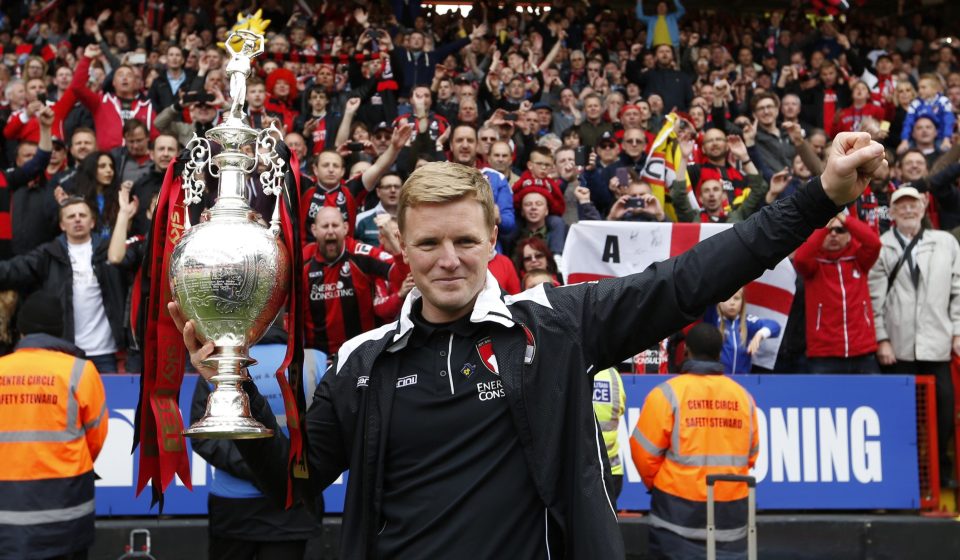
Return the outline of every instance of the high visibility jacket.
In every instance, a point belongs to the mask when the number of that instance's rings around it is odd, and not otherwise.
[[[623,470],[618,441],[618,433],[619,421],[625,410],[625,393],[620,375],[616,368],[608,368],[597,373],[594,378],[593,407],[604,439],[612,475],[623,475]]]
[[[689,539],[706,540],[706,475],[711,474],[731,474],[746,475],[756,459],[759,446],[755,405],[749,393],[732,379],[723,375],[684,374],[673,378],[659,385],[647,396],[636,427],[630,440],[633,461],[652,495],[650,517],[651,524],[671,531]],[[742,484],[718,483],[715,489],[717,541],[736,541],[746,536],[747,488]],[[722,365],[715,362],[697,362],[711,365],[707,370],[722,371]]]
[[[46,558],[64,555],[91,546],[94,534],[94,486],[93,463],[104,443],[107,432],[107,414],[104,388],[93,363],[56,350],[33,347],[24,347],[23,343],[41,337],[67,345],[65,341],[42,335],[30,335],[22,340],[17,351],[0,359],[0,458],[0,543],[0,559]]]

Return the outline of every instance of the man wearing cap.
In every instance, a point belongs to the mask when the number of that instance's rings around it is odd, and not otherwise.
[[[79,348],[63,339],[63,312],[57,296],[41,291],[28,297],[20,310],[18,328],[22,336],[14,353],[0,358],[0,454],[5,458],[0,464],[0,495],[4,496],[0,520],[0,542],[4,543],[4,556],[12,558],[85,558],[95,534],[94,478],[93,465],[107,437],[108,417],[104,389],[96,369]]]
[[[535,135],[539,137],[551,132],[552,128],[552,124],[553,110],[550,104],[541,101],[534,104],[532,108],[535,113],[536,113],[538,121],[538,128]]]
[[[955,238],[947,232],[924,228],[922,221],[926,208],[926,197],[912,186],[902,186],[891,195],[891,215],[896,225],[882,235],[880,257],[869,273],[869,283],[875,319],[878,361],[885,372],[907,374],[933,374],[936,378],[936,385],[941,475],[947,478],[952,471],[946,451],[952,447],[954,401],[950,367],[951,353],[960,354],[960,246]]]

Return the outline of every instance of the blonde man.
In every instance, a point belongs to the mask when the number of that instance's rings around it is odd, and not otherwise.
[[[815,227],[828,223],[840,205],[855,199],[883,162],[883,149],[864,133],[840,136],[822,180],[814,180],[792,197],[699,244],[691,252],[631,276],[559,288],[544,285],[505,300],[487,267],[496,242],[495,208],[490,186],[478,170],[451,163],[430,163],[415,171],[403,186],[398,211],[400,245],[416,286],[406,299],[399,320],[346,342],[318,389],[306,417],[309,466],[315,489],[321,490],[349,469],[340,552],[342,558],[397,557],[623,558],[625,552],[608,486],[610,469],[591,403],[594,372],[636,353],[698,317],[711,302],[718,301],[791,253]],[[273,439],[236,442],[266,492],[285,496],[287,441],[277,429]],[[214,351],[212,343],[202,344],[175,304],[170,304],[194,363],[206,378],[215,374],[200,362]],[[259,410],[263,398],[249,385],[254,410]],[[272,415],[257,418],[275,429]]]

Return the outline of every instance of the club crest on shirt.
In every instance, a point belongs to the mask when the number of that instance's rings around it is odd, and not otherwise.
[[[459,372],[465,377],[470,377],[476,370],[477,366],[473,364],[469,363],[465,363]]]
[[[342,190],[338,192],[336,199],[336,203],[338,206],[342,205],[346,203],[346,199],[344,194]]]
[[[351,273],[350,261],[345,261],[342,266],[340,270],[340,275],[343,276],[349,276]]]
[[[493,351],[492,340],[489,336],[476,343],[476,348],[483,364],[489,371],[499,376],[499,371],[496,357]]]

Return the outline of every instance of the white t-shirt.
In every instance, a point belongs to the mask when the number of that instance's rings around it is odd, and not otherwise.
[[[102,293],[92,266],[92,241],[80,244],[67,243],[73,274],[73,308],[75,337],[73,342],[89,356],[96,356],[115,353],[117,349],[110,325],[105,313]]]

